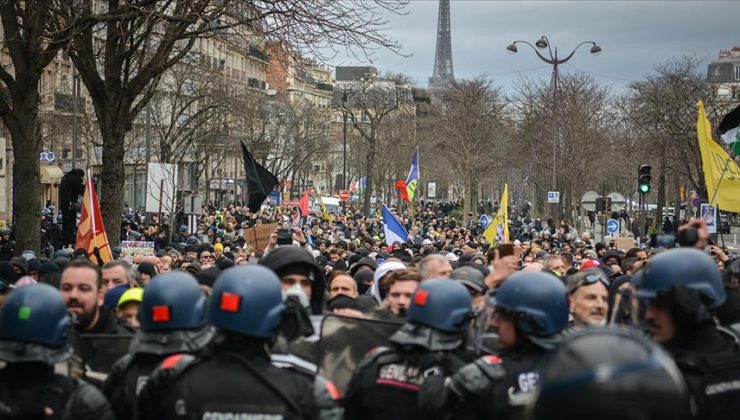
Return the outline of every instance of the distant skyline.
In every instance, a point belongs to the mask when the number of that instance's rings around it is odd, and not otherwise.
[[[600,83],[611,86],[618,94],[632,81],[640,80],[652,73],[657,65],[685,55],[694,56],[702,62],[701,69],[704,73],[709,62],[717,58],[720,50],[740,46],[740,2],[728,1],[489,1],[451,0],[452,51],[456,79],[484,76],[512,94],[514,85],[521,77],[549,80],[553,68],[539,59],[532,50],[523,45],[517,54],[508,53],[505,47],[515,40],[525,40],[533,43],[542,35],[546,35],[558,50],[561,59],[582,41],[596,41],[604,50],[598,55],[590,55],[588,46],[581,47],[570,61],[561,67],[561,73],[580,72],[592,75]],[[411,0],[405,15],[388,14],[388,35],[401,44],[404,57],[387,50],[376,51],[371,63],[348,59],[332,60],[331,65],[373,65],[383,72],[402,72],[408,74],[418,86],[426,87],[433,70],[436,33],[438,0]]]

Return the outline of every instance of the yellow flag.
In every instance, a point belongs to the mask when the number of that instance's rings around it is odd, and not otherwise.
[[[326,209],[326,207],[319,193],[314,186],[313,190],[317,197],[320,207],[322,215],[322,217],[325,221],[330,222],[332,221]]]
[[[484,232],[484,237],[492,244],[509,243],[508,212],[508,184],[505,184],[501,199],[499,208],[491,224]]]
[[[698,101],[697,132],[702,161],[703,170],[708,194],[708,198],[714,207],[730,212],[740,212],[740,170],[737,164],[719,144],[712,139],[711,126],[706,116],[703,101]]]

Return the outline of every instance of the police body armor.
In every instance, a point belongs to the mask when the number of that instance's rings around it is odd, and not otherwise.
[[[383,419],[388,418],[411,419],[426,419],[435,417],[437,413],[432,413],[422,408],[419,399],[419,393],[429,377],[442,378],[452,374],[468,361],[464,353],[465,334],[471,310],[470,295],[462,284],[446,280],[428,280],[419,285],[411,300],[406,322],[390,339],[390,346],[375,348],[360,363],[357,371],[350,382],[345,400],[346,419]]]
[[[103,391],[109,400],[112,407],[117,418],[122,419],[132,419],[137,411],[137,397],[148,380],[151,373],[161,362],[163,357],[150,354],[143,354],[135,355],[127,354],[118,361],[112,368],[103,386]]]
[[[0,371],[0,418],[5,419],[61,419],[68,420],[113,420],[114,418],[108,403],[99,391],[85,382],[55,374],[50,367],[37,364],[12,364]],[[52,410],[51,416],[43,411],[48,407]]]
[[[181,419],[234,418],[268,418],[297,419],[313,419],[316,414],[313,384],[307,378],[273,366],[264,355],[264,349],[241,348],[237,349],[225,349],[211,356],[198,359],[189,355],[174,355],[166,359],[152,375],[139,396],[139,419]]]
[[[439,353],[419,351],[406,352],[395,346],[374,348],[360,363],[357,371],[349,385],[345,398],[345,416],[349,419],[385,419],[389,418],[410,419],[432,419],[431,412],[419,410],[419,392],[427,379],[434,373],[445,375],[451,375],[455,368],[464,365],[464,359],[458,355],[448,353],[443,356]]]
[[[539,377],[536,368],[541,356],[542,352],[536,351],[529,353],[517,353],[507,357],[491,356],[485,356],[458,371],[453,377],[448,398],[454,394],[454,401],[449,405],[454,413],[469,414],[475,413],[476,417],[497,419],[525,419],[524,407],[533,400],[538,383]]]

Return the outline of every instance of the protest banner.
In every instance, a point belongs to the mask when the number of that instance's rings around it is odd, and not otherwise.
[[[154,255],[154,247],[155,243],[152,241],[121,241],[121,257],[126,259],[130,259],[133,255],[138,254],[145,255]]]
[[[267,245],[269,241],[270,235],[273,231],[279,227],[279,224],[275,223],[271,224],[259,224],[244,230],[244,236],[246,241],[249,246],[256,250],[263,250]]]

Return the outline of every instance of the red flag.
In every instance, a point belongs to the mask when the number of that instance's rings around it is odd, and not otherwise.
[[[299,203],[300,208],[301,212],[301,216],[304,217],[309,215],[309,207],[310,191],[306,191],[300,200]]]
[[[92,179],[92,175],[88,172],[83,204],[81,214],[79,226],[78,226],[75,249],[81,248],[86,249],[90,258],[94,258],[94,247],[98,248],[103,264],[113,259],[106,232],[104,226],[97,196]]]
[[[394,187],[398,190],[401,197],[404,201],[409,202],[411,201],[408,195],[407,185],[405,180],[401,179],[396,181]]]

